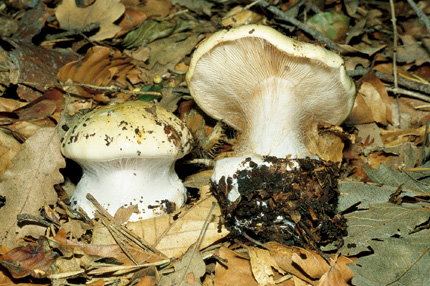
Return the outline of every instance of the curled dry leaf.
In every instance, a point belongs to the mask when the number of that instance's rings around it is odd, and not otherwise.
[[[343,156],[344,142],[348,140],[350,141],[354,141],[353,135],[351,135],[343,131],[343,130],[340,126],[332,125],[327,123],[319,122],[315,122],[311,124],[309,132],[306,133],[307,139],[308,140],[307,145],[308,148],[311,153],[316,154],[322,159],[328,161],[337,162],[341,162]]]
[[[386,147],[394,147],[409,142],[414,141],[418,143],[423,141],[426,134],[426,126],[422,126],[422,127],[415,129],[403,130],[399,129],[387,130],[381,130],[381,137]]]
[[[6,268],[14,278],[22,278],[30,275],[36,278],[42,278],[54,272],[55,267],[52,267],[58,255],[58,253],[54,251],[49,247],[49,243],[47,237],[42,237],[37,240],[36,245],[30,244],[26,246],[14,248],[0,257],[0,264]]]
[[[349,125],[375,122],[386,126],[388,122],[392,122],[392,118],[390,102],[387,92],[381,81],[374,76],[370,76],[361,86],[357,94],[356,100],[352,111],[345,122]]]
[[[118,0],[96,0],[93,4],[83,8],[77,7],[74,0],[64,0],[57,8],[55,14],[60,24],[60,28],[67,30],[77,30],[81,29],[87,25],[93,23],[98,22],[100,26],[99,31],[94,35],[90,37],[91,40],[98,41],[114,37],[122,28],[113,23],[124,13],[125,9],[124,5]]]

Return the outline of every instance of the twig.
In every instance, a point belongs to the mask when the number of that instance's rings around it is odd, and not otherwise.
[[[394,83],[394,76],[379,71],[361,68],[357,68],[356,70],[352,71],[348,71],[347,74],[352,77],[355,76],[362,76],[366,74],[371,71],[372,72],[380,79],[387,82]],[[398,80],[398,84],[403,87],[412,90],[420,92],[425,94],[429,94],[430,96],[430,85],[411,81],[406,79],[400,78]]]
[[[401,109],[399,100],[399,96],[396,91],[398,90],[397,66],[397,43],[398,39],[396,21],[394,2],[394,0],[390,0],[391,16],[393,17],[391,18],[393,29],[393,66],[394,86],[394,94],[396,98],[398,113],[398,117],[399,127],[401,124]]]
[[[162,254],[154,248],[147,242],[144,239],[137,236],[127,229],[123,227],[116,223],[114,219],[97,201],[92,195],[88,193],[86,197],[92,202],[102,216],[106,218],[111,224],[107,224],[103,219],[102,221],[111,233],[114,232],[115,234],[123,239],[126,238],[134,242],[138,246],[146,251],[160,255]],[[128,252],[127,250],[125,251],[120,243],[117,244],[121,247],[126,255]],[[114,239],[118,242],[116,236],[112,235]],[[134,263],[134,259],[129,257]]]
[[[386,90],[395,94],[400,94],[405,95],[410,97],[419,99],[423,101],[430,102],[430,96],[427,96],[423,94],[408,90],[400,88],[397,88],[385,87]]]
[[[138,265],[126,266],[113,266],[95,267],[89,270],[88,274],[91,275],[103,275],[107,273],[112,273],[112,275],[121,275],[128,272],[134,271],[151,266],[159,266],[168,263],[172,262],[169,258],[165,260],[159,261],[152,263],[147,263]]]
[[[316,40],[320,42],[325,44],[328,48],[338,52],[342,52],[342,49],[333,41],[325,35],[318,31],[310,27],[298,20],[294,18],[289,16],[284,12],[272,5],[266,1],[263,0],[259,2],[260,6],[266,9],[272,13],[280,19],[290,23],[296,26],[300,29],[309,34]]]
[[[420,19],[424,24],[427,30],[428,35],[430,32],[430,21],[427,16],[416,4],[413,0],[407,0],[408,3]]]
[[[100,23],[98,22],[93,22],[95,23],[91,23],[79,29],[72,29],[61,33],[48,35],[46,37],[47,40],[50,41],[56,40],[61,38],[65,38],[69,36],[79,35],[83,35],[83,33],[86,33],[91,32],[99,28],[100,27]]]

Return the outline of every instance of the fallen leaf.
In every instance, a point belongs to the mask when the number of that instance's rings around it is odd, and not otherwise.
[[[157,18],[161,19],[164,18],[170,14],[172,9],[172,5],[170,0],[147,0],[143,2],[140,0],[123,0],[122,3],[128,7],[131,7],[138,11],[142,12],[149,18]]]
[[[384,142],[385,146],[390,147],[394,147],[410,141],[420,143],[418,142],[423,142],[424,138],[426,135],[426,125],[416,129],[411,129],[405,130],[399,129],[381,130],[381,137]]]
[[[360,253],[369,251],[370,243],[375,240],[380,240],[382,241],[394,236],[408,237],[408,234],[412,232],[416,226],[426,223],[430,216],[430,208],[417,204],[410,204],[404,203],[397,205],[388,203],[379,203],[371,204],[368,210],[358,212],[354,212],[345,215],[348,221],[348,236],[344,238],[344,245],[342,249],[342,254],[347,255],[355,255]]]
[[[234,27],[249,24],[255,24],[262,20],[263,16],[253,11],[246,9],[245,10],[243,6],[236,6],[227,13],[223,18],[222,22],[221,22],[224,27],[230,26]]]
[[[148,46],[151,50],[150,56],[145,68],[150,69],[154,68],[157,63],[162,66],[167,70],[174,70],[174,68],[181,60],[185,56],[191,53],[195,46],[199,40],[199,35],[192,33],[187,33],[182,33],[174,34],[170,37],[157,40],[149,44]],[[163,72],[159,72],[159,74],[163,74]]]
[[[387,125],[387,105],[390,105],[383,101],[383,96],[373,84],[367,82],[363,82],[357,94],[353,109],[351,113],[348,117],[345,122],[350,125],[361,124],[375,122]]]
[[[9,64],[10,72],[10,81],[14,84],[20,84],[25,83],[18,91],[20,98],[31,102],[43,94],[35,91],[44,91],[44,85],[56,84],[56,75],[62,66],[71,61],[77,59],[77,56],[73,53],[69,51],[61,51],[51,50],[38,46],[37,46],[30,42],[15,42],[9,39],[8,43],[14,47],[13,51],[9,53],[10,60]],[[33,87],[28,89],[27,85]]]
[[[201,285],[201,277],[205,274],[206,270],[206,266],[200,253],[198,248],[197,242],[194,242],[188,249],[179,261],[175,262],[174,265],[175,272],[163,277],[157,285],[163,286],[178,285],[192,285],[196,286]]]
[[[4,131],[0,129],[0,174],[3,174],[7,169],[12,167],[13,165],[12,160],[17,153],[22,150],[22,146],[21,145],[12,135],[13,134],[8,134]]]
[[[430,278],[428,274],[430,271],[430,257],[429,253],[430,249],[429,244],[430,230],[425,229],[415,233],[398,237],[394,236],[367,241],[372,249],[372,254],[363,256],[358,259],[350,266],[355,275],[352,282],[355,285],[383,286],[388,285],[430,285]]]
[[[339,41],[344,40],[348,31],[350,19],[341,12],[325,12],[323,13],[318,13],[313,16],[307,21],[307,25],[319,31],[327,36],[334,41]]]
[[[270,285],[274,284],[274,273],[272,267],[284,275],[285,273],[276,263],[273,257],[268,250],[258,248],[250,247],[248,251],[250,258],[251,267],[253,275],[255,279],[259,285]]]
[[[30,275],[35,278],[43,278],[54,272],[55,268],[51,267],[54,263],[59,254],[51,249],[47,240],[44,236],[37,240],[36,245],[30,244],[26,246],[14,248],[0,257],[0,264],[4,266],[11,274],[15,278],[22,278]]]
[[[162,216],[135,222],[128,223],[127,227],[150,243],[155,248],[167,256],[172,257],[179,257],[188,249],[190,241],[195,241],[199,235],[203,226],[208,213],[216,199],[212,196],[207,196],[209,186],[204,186],[202,189],[203,198],[188,210],[182,210],[180,216],[175,218],[171,215]],[[221,213],[218,203],[214,210],[201,245],[201,249],[210,245],[216,241],[224,237],[229,233],[223,226],[220,232],[218,228],[219,218]]]
[[[88,50],[86,55],[82,59],[71,62],[62,67],[58,74],[58,80],[65,83],[71,80],[72,82],[104,87],[108,86],[121,84],[126,87],[127,85],[127,76],[135,71],[135,65],[131,63],[132,59],[130,57],[122,55],[120,51],[114,51],[110,48],[99,46],[94,46]],[[94,95],[94,99],[98,101],[108,102],[109,98],[106,97],[103,92],[89,88],[85,88],[80,86],[73,86],[83,97],[90,98]]]
[[[311,153],[315,154],[323,160],[335,162],[341,162],[343,158],[344,142],[348,140],[353,141],[353,136],[343,131],[343,129],[339,126],[332,125],[327,123],[315,122],[311,124],[310,128],[306,134],[307,139],[306,145],[308,149]]]
[[[55,13],[56,17],[60,24],[60,28],[67,30],[78,30],[92,23],[99,22],[100,28],[96,34],[90,37],[91,40],[96,41],[112,38],[121,30],[120,26],[113,24],[125,11],[125,6],[118,0],[96,0],[93,4],[83,8],[77,8],[75,0],[64,0],[56,9]]]
[[[217,261],[215,271],[214,286],[225,286],[238,285],[257,286],[258,284],[254,278],[252,274],[251,266],[249,260],[243,258],[239,256],[233,251],[226,247],[222,246],[218,251],[218,255],[227,262],[223,263]]]
[[[211,17],[212,13],[211,9],[214,5],[215,4],[208,1],[202,0],[172,0],[172,5],[178,4],[187,8],[199,14],[206,14],[206,15]]]
[[[318,285],[319,281],[323,275],[330,271],[330,266],[326,259],[321,256],[320,254],[315,251],[305,249],[293,246],[287,246],[279,244],[275,242],[270,242],[265,244],[265,245],[269,250],[277,265],[286,272],[291,274],[313,285]],[[343,256],[339,256],[336,261],[337,266],[342,275],[344,281],[350,281],[353,275],[347,265],[352,262],[352,260]]]
[[[116,244],[103,245],[95,244],[89,244],[81,242],[74,240],[70,240],[66,238],[66,232],[64,229],[60,229],[55,237],[55,241],[62,245],[71,249],[78,248],[87,255],[92,256],[97,256],[102,257],[113,258],[124,266],[135,265],[133,261],[130,260],[121,248],[121,247]],[[132,246],[127,246],[126,249],[137,262],[142,264],[145,263],[150,263],[165,260],[166,257],[150,253],[140,248]]]
[[[13,160],[14,166],[1,175],[0,194],[6,198],[6,203],[0,210],[0,217],[2,217],[2,223],[0,227],[0,243],[12,248],[18,245],[17,239],[26,235],[31,235],[38,237],[44,233],[45,228],[33,225],[26,225],[20,228],[17,224],[17,214],[27,214],[39,216],[39,209],[46,204],[54,204],[58,198],[53,186],[62,182],[63,178],[58,169],[65,167],[65,161],[60,152],[60,140],[55,128],[43,128],[39,130],[22,145],[23,150],[18,153]]]
[[[118,32],[116,36],[117,38],[123,35],[141,25],[147,18],[146,14],[140,11],[134,9],[130,7],[125,7],[125,11],[120,20],[118,24],[122,29],[120,32]]]

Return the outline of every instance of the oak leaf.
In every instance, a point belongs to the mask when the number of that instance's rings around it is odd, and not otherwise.
[[[67,30],[78,30],[92,23],[98,22],[100,29],[96,34],[90,37],[91,40],[98,41],[114,37],[122,28],[113,23],[125,12],[125,6],[118,0],[96,0],[93,4],[83,8],[77,7],[74,0],[64,0],[57,8],[55,14],[60,24],[60,28]]]
[[[41,128],[21,146],[24,148],[14,157],[13,162],[14,166],[1,175],[0,194],[6,198],[5,204],[0,210],[0,217],[2,221],[0,228],[0,244],[4,244],[10,248],[17,246],[17,238],[30,234],[36,237],[44,234],[45,228],[32,225],[27,225],[20,228],[17,224],[17,214],[27,214],[39,216],[39,209],[46,204],[54,204],[57,199],[57,195],[54,189],[54,185],[62,182],[63,178],[58,169],[65,167],[65,161],[60,152],[60,140],[55,128]]]

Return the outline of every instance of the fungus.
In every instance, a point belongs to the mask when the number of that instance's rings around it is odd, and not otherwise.
[[[237,28],[219,31],[201,43],[194,53],[186,77],[190,92],[199,107],[210,116],[227,124],[241,132],[235,149],[234,158],[219,159],[215,165],[213,179],[217,182],[223,175],[233,174],[238,168],[246,168],[245,158],[250,156],[257,161],[263,161],[262,156],[273,156],[285,159],[288,155],[298,158],[318,158],[306,148],[306,132],[310,129],[313,122],[324,122],[339,126],[351,112],[355,98],[355,85],[346,73],[343,60],[340,56],[321,47],[308,43],[300,42],[285,36],[270,27],[262,25],[246,25]]]
[[[355,97],[355,87],[353,81],[347,76],[342,57],[319,46],[297,41],[287,37],[267,26],[259,25],[247,25],[227,30],[221,30],[202,42],[193,55],[186,77],[191,94],[200,108],[213,118],[221,120],[241,132],[236,150],[237,154],[251,153],[285,158],[288,154],[298,158],[315,157],[306,147],[306,132],[313,122],[324,122],[337,125],[343,122],[349,114],[353,106]]]
[[[160,106],[149,102],[137,101],[102,107],[84,115],[64,136],[61,149],[64,156],[77,162],[83,170],[83,174],[71,198],[74,208],[82,207],[85,212],[91,216],[95,210],[93,204],[85,198],[88,192],[113,216],[121,206],[127,207],[136,204],[140,213],[133,213],[128,221],[144,219],[167,213],[173,209],[183,207],[186,197],[186,190],[174,169],[175,161],[189,152],[192,144],[191,134],[185,126],[177,117]]]
[[[301,241],[295,238],[295,231],[302,234],[302,230],[292,230],[300,225],[323,236],[325,240],[311,238],[312,244],[337,239],[336,235],[344,233],[344,223],[342,219],[328,219],[328,215],[334,214],[337,191],[336,173],[331,166],[318,163],[318,157],[307,149],[308,133],[315,122],[324,122],[339,126],[351,112],[355,98],[355,86],[351,78],[347,76],[342,57],[319,46],[294,40],[269,27],[261,25],[248,25],[227,30],[219,31],[201,43],[194,53],[186,77],[190,92],[199,107],[208,115],[227,124],[240,132],[237,144],[232,155],[216,161],[212,177],[214,193],[220,203],[230,230],[241,233],[245,229],[251,230],[260,237],[266,232],[266,237],[282,237],[277,241]],[[317,171],[333,179],[332,184],[318,185],[322,183],[312,181]],[[326,221],[322,230],[312,228],[319,223],[312,220],[314,212],[325,214],[317,218]],[[304,171],[303,165],[311,166]],[[298,200],[301,204],[295,204],[293,200]]]

